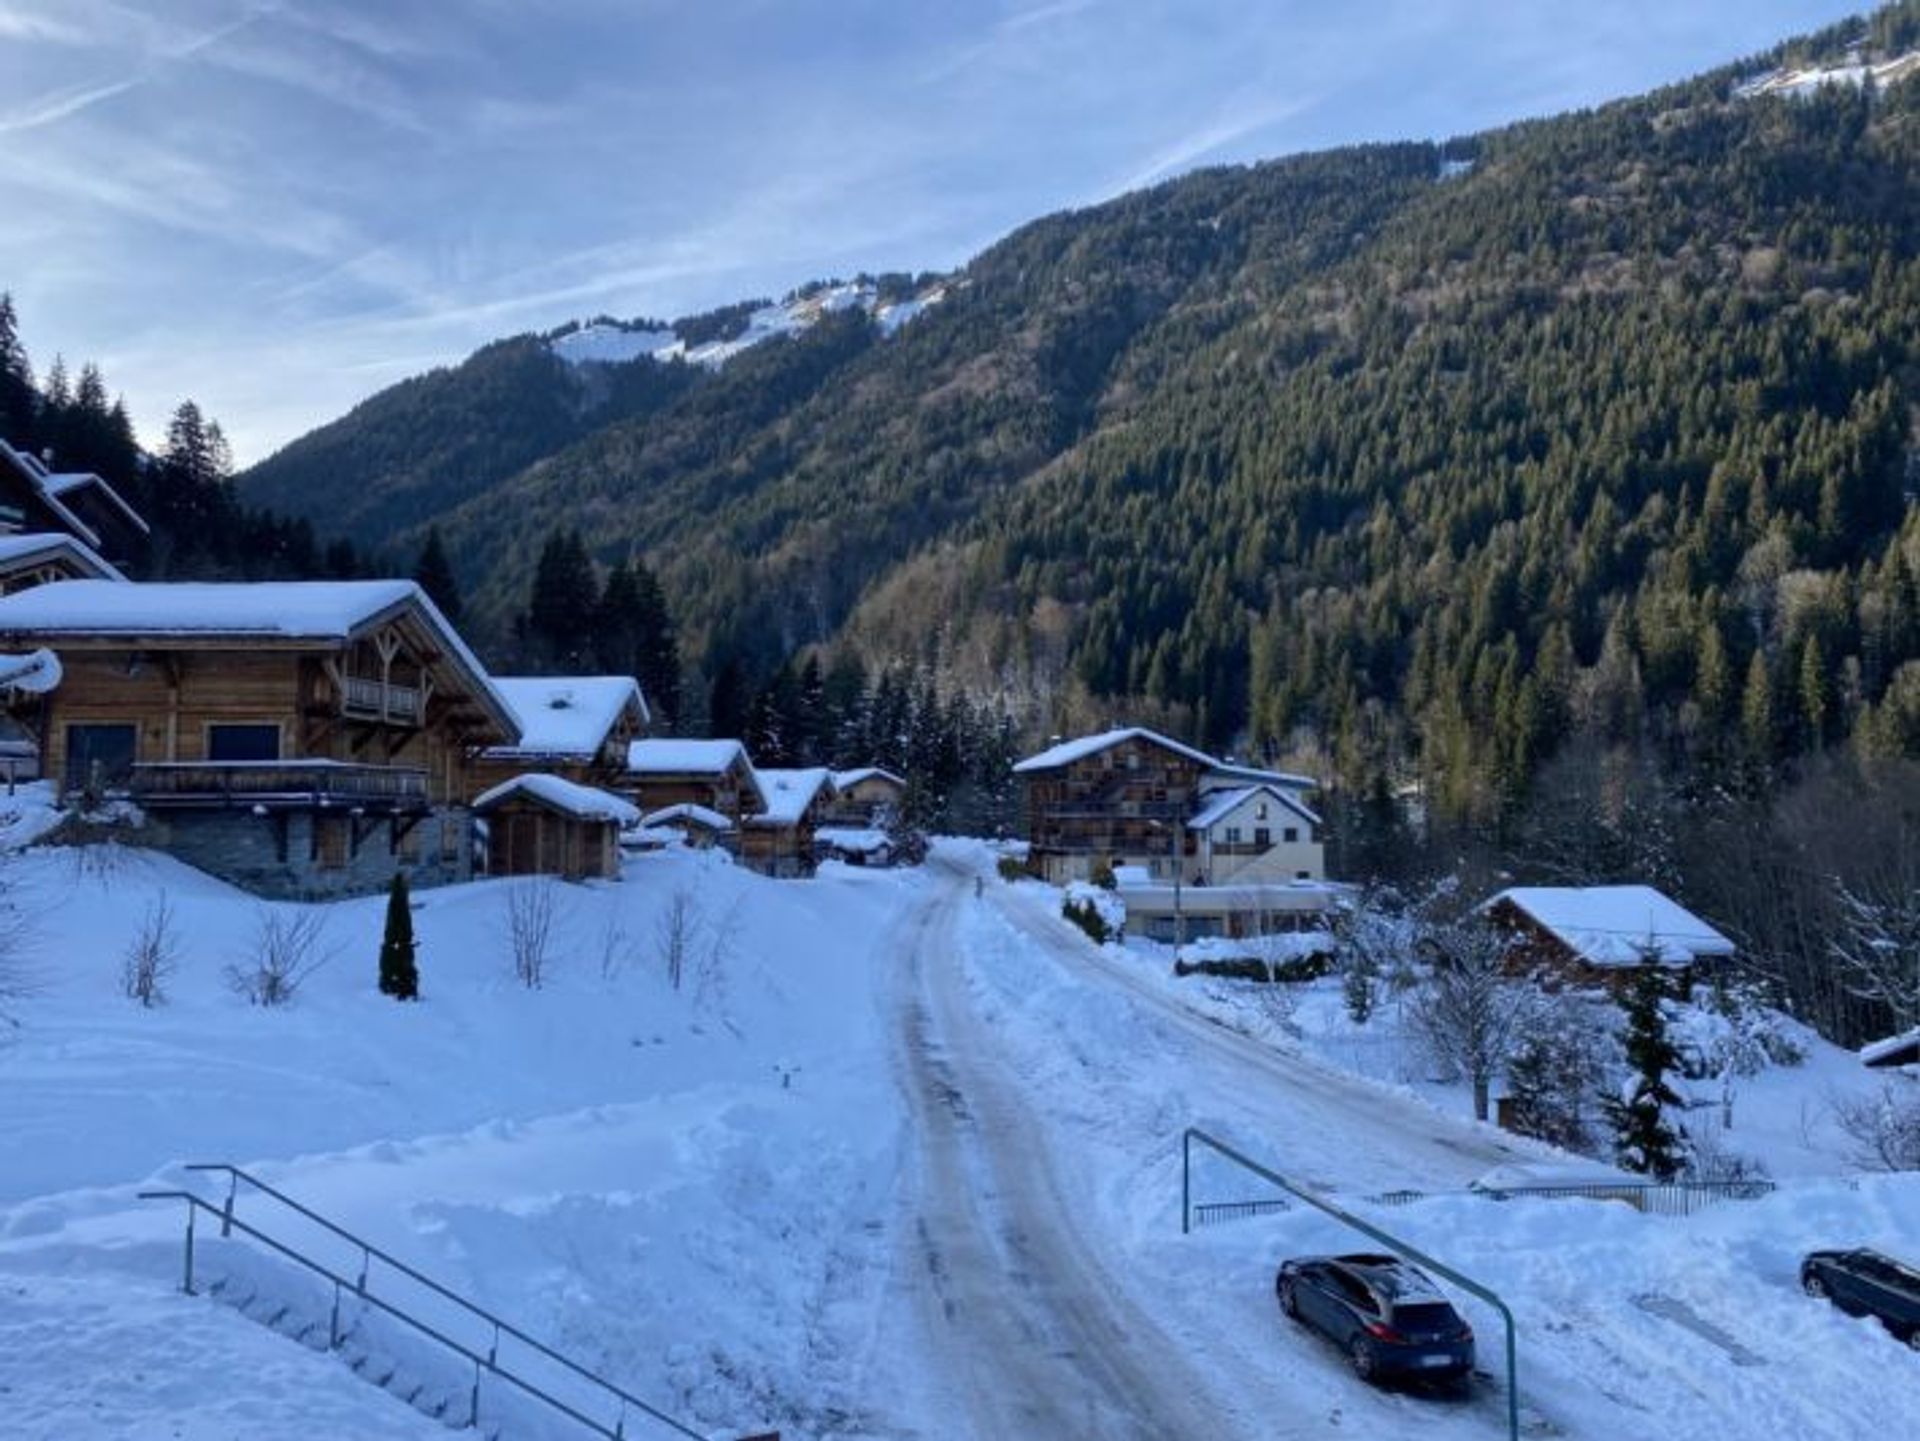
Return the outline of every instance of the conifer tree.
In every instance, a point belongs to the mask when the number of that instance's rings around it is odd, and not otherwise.
[[[1623,1043],[1633,1076],[1625,1098],[1606,1098],[1602,1105],[1614,1131],[1616,1156],[1623,1167],[1666,1181],[1678,1174],[1684,1164],[1687,1148],[1685,1132],[1667,1120],[1667,1110],[1682,1103],[1666,1077],[1679,1065],[1679,1056],[1668,1034],[1662,1003],[1666,986],[1657,958],[1650,954],[1643,957],[1624,1001],[1627,1022]]]
[[[39,404],[27,355],[18,337],[16,314],[10,294],[0,291],[0,438],[29,451],[37,446],[36,426]]]
[[[396,872],[390,887],[383,938],[379,959],[379,991],[398,1000],[414,1000],[418,998],[417,948],[413,932],[408,886],[405,872]]]
[[[671,725],[681,710],[681,662],[675,624],[658,580],[646,563],[637,557],[629,563],[636,598],[637,650],[635,673],[659,724]]]
[[[413,577],[450,623],[457,626],[462,618],[463,605],[457,582],[444,548],[439,527],[430,528],[414,568]]]
[[[526,627],[538,650],[538,663],[563,672],[584,670],[595,652],[594,639],[600,595],[591,560],[577,531],[555,532],[545,543],[533,577]]]

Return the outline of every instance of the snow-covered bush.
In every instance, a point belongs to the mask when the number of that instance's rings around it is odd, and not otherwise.
[[[1125,907],[1116,894],[1089,882],[1073,882],[1068,886],[1062,908],[1062,915],[1081,929],[1098,945],[1121,934],[1125,922]]]
[[[1690,1002],[1665,1004],[1669,1033],[1680,1058],[1680,1073],[1692,1080],[1730,1075],[1750,1078],[1771,1066],[1800,1065],[1806,1054],[1804,1041],[1796,1034],[1800,1024],[1767,1005],[1760,989],[1748,983],[1736,982],[1709,989],[1696,989]]]
[[[1611,1040],[1594,1024],[1585,1001],[1561,993],[1536,995],[1522,1017],[1515,1051],[1507,1062],[1506,1075],[1510,1122],[1513,1130],[1571,1150],[1584,1152],[1591,1143],[1592,1108],[1610,1061]]]
[[[1888,1080],[1878,1092],[1866,1096],[1837,1097],[1832,1103],[1836,1123],[1851,1142],[1855,1161],[1867,1169],[1890,1171],[1920,1170],[1920,1083],[1897,1078]]]
[[[1009,883],[1014,883],[1029,877],[1025,863],[1014,856],[1002,856],[997,859],[996,867],[1001,879]]]

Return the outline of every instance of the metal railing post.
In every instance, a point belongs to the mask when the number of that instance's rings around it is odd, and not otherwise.
[[[329,1329],[329,1351],[337,1349],[340,1342],[339,1324],[341,1297],[341,1285],[336,1281],[333,1286],[333,1295]]]
[[[229,1193],[222,1212],[222,1220],[221,1235],[223,1239],[231,1237],[231,1227],[237,1195],[238,1175],[230,1177]]]
[[[1190,1234],[1191,1158],[1191,1131],[1183,1133],[1182,1144],[1183,1151],[1182,1164],[1182,1235]]]
[[[477,1429],[479,1411],[481,1376],[482,1364],[477,1358],[474,1363],[474,1378],[471,1391],[470,1404],[470,1413],[467,1425],[469,1429]]]
[[[190,1203],[187,1208],[187,1218],[184,1255],[183,1290],[185,1294],[196,1295],[193,1283],[195,1228],[195,1209]]]

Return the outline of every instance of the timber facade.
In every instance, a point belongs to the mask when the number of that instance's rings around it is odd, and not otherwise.
[[[165,586],[77,580],[0,599],[0,645],[52,648],[61,660],[63,679],[27,722],[40,740],[42,773],[70,796],[126,795],[146,814],[144,840],[266,896],[320,897],[376,889],[402,869],[423,886],[471,876],[470,770],[478,749],[515,738],[516,723],[460,640],[410,581]]]

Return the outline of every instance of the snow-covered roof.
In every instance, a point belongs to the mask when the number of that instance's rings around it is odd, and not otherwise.
[[[637,680],[626,676],[492,677],[494,685],[504,695],[520,722],[521,737],[517,745],[489,748],[487,757],[548,756],[590,757],[597,753],[629,704],[638,704],[643,719],[651,719]]]
[[[800,769],[755,769],[764,799],[762,813],[748,818],[748,823],[766,826],[790,826],[798,823],[821,791],[833,785],[831,773],[825,766]]]
[[[36,457],[0,439],[0,459],[10,460],[33,488],[47,507],[79,538],[92,546],[99,547],[102,538],[72,511],[48,486],[48,472],[46,466]]]
[[[1301,803],[1289,792],[1271,784],[1263,784],[1214,792],[1205,797],[1208,803],[1187,823],[1191,830],[1206,830],[1217,824],[1241,805],[1259,795],[1266,795],[1315,826],[1320,824],[1319,817]]]
[[[890,846],[890,839],[884,831],[861,828],[819,828],[815,833],[816,844],[848,854],[873,855],[885,850]]]
[[[1732,955],[1737,948],[1731,940],[1654,888],[1643,884],[1587,887],[1521,887],[1506,889],[1485,903],[1484,909],[1509,901],[1588,963],[1598,966],[1636,966],[1650,951],[1663,965],[1684,965],[1700,957]]]
[[[89,472],[48,474],[42,482],[49,493],[63,498],[80,489],[96,489],[129,521],[143,533],[150,533],[150,527],[144,518],[102,476]]]
[[[724,814],[694,803],[680,803],[648,812],[641,817],[641,826],[650,829],[670,827],[677,823],[686,823],[717,831],[730,831],[734,829],[733,821]]]
[[[58,687],[63,673],[58,657],[50,650],[40,649],[23,654],[0,654],[0,690],[39,695],[49,693]]]
[[[38,586],[0,598],[0,634],[16,637],[237,637],[291,641],[344,641],[386,618],[407,610],[417,610],[506,735],[519,734],[514,713],[477,658],[419,585],[410,580],[153,583],[100,580],[73,580]]]
[[[635,773],[656,774],[719,775],[737,763],[752,768],[743,743],[737,740],[722,739],[649,738],[630,742],[628,754],[628,769]]]
[[[1214,762],[1207,775],[1202,777],[1202,788],[1206,789],[1210,782],[1236,782],[1271,785],[1291,789],[1317,789],[1318,781],[1308,776],[1242,765],[1230,760],[1219,760]]]
[[[123,582],[126,577],[78,537],[62,532],[25,532],[0,536],[0,570],[16,570],[63,555],[73,561],[78,568],[93,578]]]
[[[844,791],[867,780],[882,779],[903,787],[907,784],[903,777],[877,766],[869,766],[860,768],[832,772],[832,779],[836,789]]]
[[[1213,756],[1144,727],[1124,727],[1059,743],[1016,764],[1012,770],[1018,775],[1058,769],[1095,755],[1127,741],[1136,739],[1172,752],[1196,763],[1203,769],[1203,785],[1207,778],[1295,788],[1313,788],[1317,783],[1310,777],[1243,766]]]
[[[1013,768],[1014,773],[1021,774],[1057,769],[1102,752],[1131,739],[1138,739],[1169,750],[1210,769],[1220,763],[1213,757],[1144,727],[1125,727],[1059,743],[1046,750],[1019,762]]]
[[[1920,1063],[1920,1026],[1906,1032],[1861,1046],[1858,1055],[1866,1066],[1896,1066]]]
[[[610,822],[622,825],[637,824],[641,818],[638,808],[627,801],[608,792],[545,773],[530,773],[515,777],[489,789],[474,800],[473,810],[484,811],[514,796],[526,796],[578,820]]]

